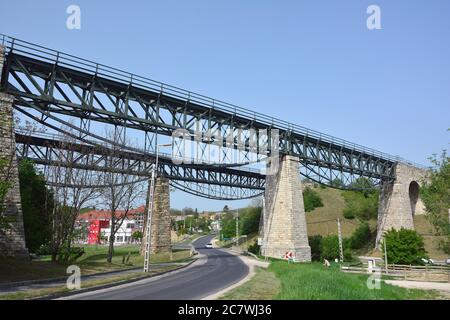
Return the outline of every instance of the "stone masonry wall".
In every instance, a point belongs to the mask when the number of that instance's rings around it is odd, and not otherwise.
[[[415,181],[420,186],[427,177],[427,171],[419,168],[400,163],[395,166],[395,181],[392,183],[382,183],[379,197],[378,220],[376,247],[380,246],[384,233],[392,228],[398,230],[402,228],[410,229],[414,229],[413,216],[413,212],[409,190],[411,182]],[[415,215],[423,213],[423,204],[419,197],[417,202]]]
[[[156,179],[155,186],[154,201],[151,231],[151,246],[150,253],[152,254],[171,251],[171,231],[170,224],[171,226],[170,207],[170,187],[168,178],[159,177]],[[146,214],[144,220],[144,230],[146,230],[147,220]],[[142,248],[145,248],[145,234]]]
[[[17,161],[15,151],[15,140],[13,126],[13,114],[12,110],[13,102],[13,97],[0,92],[0,158],[6,161],[6,165],[0,172],[0,179],[10,182],[10,188],[5,198],[4,207],[2,214],[3,218],[9,222],[9,227],[0,230],[0,255],[20,257],[21,256],[28,256],[28,252],[26,248],[24,230],[19,181],[18,174]]]
[[[311,250],[308,242],[307,227],[303,199],[301,182],[299,174],[299,163],[297,157],[288,156],[284,156],[281,161],[279,173],[269,178],[266,188],[266,225],[262,250],[264,255],[276,258],[282,258],[286,251],[292,251],[295,255],[296,260],[300,262],[307,262],[311,261]]]

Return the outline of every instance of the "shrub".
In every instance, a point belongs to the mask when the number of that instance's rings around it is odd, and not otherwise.
[[[386,247],[388,263],[392,264],[415,265],[419,265],[423,264],[422,259],[426,259],[427,257],[423,239],[416,231],[403,228],[399,230],[392,229],[385,233],[384,237],[384,241],[386,241]]]
[[[366,222],[364,222],[355,230],[349,240],[349,244],[352,249],[360,249],[362,248],[370,242],[371,238],[371,232],[369,224]]]
[[[363,221],[366,221],[372,219],[376,219],[378,214],[378,193],[377,189],[372,191],[346,191],[342,192],[342,196],[343,196],[346,203],[346,206],[343,213],[345,218],[352,219],[356,217]]]
[[[338,236],[329,236],[322,238],[320,245],[321,257],[321,259],[333,260],[337,258],[339,258],[340,254],[339,247],[339,241]]]
[[[260,246],[259,246],[257,241],[253,241],[255,242],[253,244],[248,246],[247,251],[252,253],[256,255],[260,254]]]
[[[305,211],[309,212],[319,207],[323,207],[323,203],[322,200],[317,192],[308,187],[303,191],[303,196]]]
[[[310,236],[308,240],[309,240],[309,244],[311,248],[311,257],[312,261],[320,261],[321,259],[321,255],[322,251],[321,250],[321,246],[322,236],[320,235],[313,235],[315,236]]]

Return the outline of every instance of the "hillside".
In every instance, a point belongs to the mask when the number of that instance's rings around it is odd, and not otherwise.
[[[359,219],[348,220],[343,217],[343,211],[345,207],[345,202],[341,194],[343,192],[337,189],[317,187],[313,189],[321,196],[324,207],[317,208],[310,212],[306,213],[306,217],[309,236],[316,235],[320,235],[325,236],[338,234],[336,220],[340,217],[342,232],[344,237],[349,237],[352,233],[360,224]],[[426,219],[424,215],[414,216],[414,224],[417,232],[424,237],[425,247],[430,257],[439,260],[446,258],[446,254],[438,249],[439,237],[433,235],[432,231],[432,227]],[[376,231],[377,221],[374,219],[369,221],[370,229]],[[366,254],[372,254],[379,255],[379,252],[369,252]]]

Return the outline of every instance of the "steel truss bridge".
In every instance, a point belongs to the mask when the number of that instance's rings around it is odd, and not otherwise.
[[[394,167],[396,163],[406,161],[396,157],[256,112],[140,76],[4,35],[0,35],[0,43],[5,47],[5,61],[2,72],[0,90],[14,96],[14,109],[30,121],[41,124],[52,132],[54,136],[16,134],[17,154],[20,159],[31,159],[42,165],[56,165],[55,150],[64,149],[74,154],[75,167],[83,170],[112,171],[146,177],[154,160],[157,142],[172,136],[172,155],[163,157],[158,173],[169,178],[175,187],[194,194],[215,199],[238,199],[254,197],[262,193],[265,186],[265,175],[247,168],[253,163],[263,162],[277,153],[297,156],[301,165],[300,174],[312,181],[334,187],[349,188],[358,177],[366,177],[376,185],[394,179]],[[191,161],[175,165],[172,158],[185,158],[187,140],[197,147]],[[130,146],[126,139],[130,137],[139,137],[139,146]],[[62,143],[60,134],[72,136],[76,141],[69,143]],[[105,126],[114,132],[114,141],[104,133]],[[111,153],[106,145],[114,146],[119,152]],[[214,160],[211,160],[211,148],[215,148]],[[177,137],[181,129],[182,139]]]

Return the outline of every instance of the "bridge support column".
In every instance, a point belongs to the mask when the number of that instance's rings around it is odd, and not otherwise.
[[[311,250],[308,241],[306,220],[303,199],[301,182],[299,174],[299,159],[292,156],[282,156],[279,169],[277,174],[267,176],[266,182],[265,205],[265,209],[263,221],[266,224],[261,228],[263,231],[263,239],[262,254],[269,257],[282,258],[287,251],[292,251],[295,255],[295,259],[300,262],[311,262]]]
[[[383,182],[381,186],[379,198],[378,217],[376,247],[380,248],[384,233],[393,228],[399,230],[402,228],[414,230],[414,223],[413,221],[414,215],[424,214],[425,209],[420,197],[420,187],[427,177],[427,171],[419,168],[400,163],[395,166],[395,182]]]
[[[158,177],[155,182],[154,200],[151,231],[151,242],[150,253],[152,254],[166,252],[171,252],[171,227],[170,204],[170,192],[169,179],[161,177]],[[146,229],[147,219],[147,209],[144,215],[144,233]],[[145,248],[145,233],[144,235],[143,248]]]
[[[0,166],[0,180],[9,184],[9,189],[5,196],[0,212],[0,255],[4,256],[23,257],[28,257],[28,250],[26,249],[21,200],[17,162],[15,151],[15,139],[13,125],[13,97],[0,92],[0,159],[2,163]],[[0,67],[3,56],[0,52]]]

